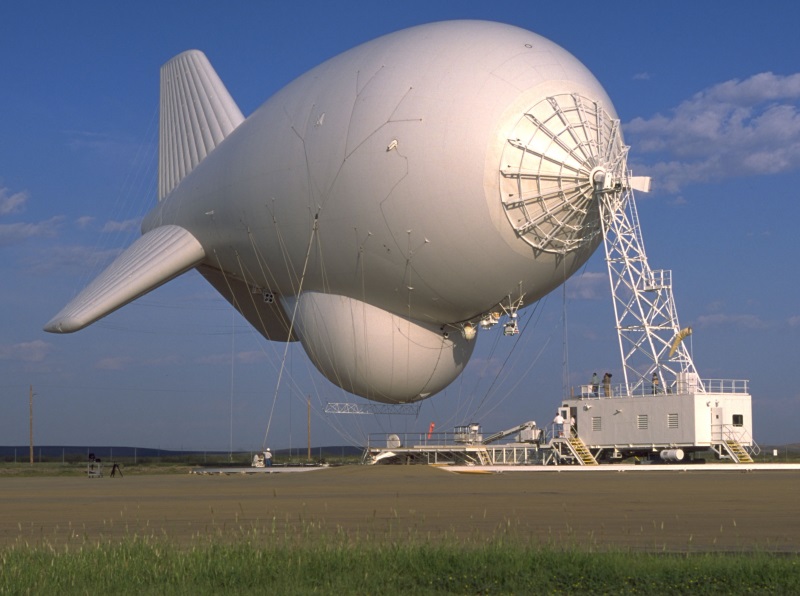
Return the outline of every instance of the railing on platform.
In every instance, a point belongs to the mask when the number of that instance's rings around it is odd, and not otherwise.
[[[485,446],[484,435],[481,431],[467,433],[462,429],[446,432],[417,432],[395,433],[370,433],[367,438],[367,449],[395,449],[417,447],[462,447]],[[549,432],[542,428],[539,443],[545,442],[545,438],[554,434],[552,428]],[[514,442],[516,433],[507,437],[508,442]]]
[[[724,441],[733,441],[743,446],[750,455],[756,456],[761,453],[761,449],[752,436],[745,427],[725,424],[719,425],[712,425],[712,437],[720,437]]]
[[[745,394],[749,393],[749,380],[717,379],[707,379],[702,381],[702,383],[707,393],[738,394]]]
[[[664,394],[685,393],[690,392],[683,382],[674,381],[666,385],[666,392],[661,385],[641,384],[633,390],[624,384],[614,384],[607,388],[600,384],[596,393],[591,384],[580,385],[577,391],[572,387],[572,397],[579,397],[583,399],[598,399],[608,397],[643,397]],[[703,392],[715,394],[749,394],[749,381],[736,379],[707,379],[696,381],[702,386]]]

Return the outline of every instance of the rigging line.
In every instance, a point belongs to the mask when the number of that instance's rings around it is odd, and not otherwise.
[[[322,234],[317,234],[316,251],[317,261],[319,265],[322,288],[327,293],[332,295],[331,286],[327,273],[326,262],[323,256],[324,249],[322,242]],[[326,420],[329,427],[337,433],[341,437],[352,442],[356,438],[346,431],[344,425],[339,418],[334,417]],[[334,370],[338,385],[341,391],[344,384],[341,376],[338,370]],[[351,306],[351,324],[355,338],[355,322],[353,318],[353,311]],[[316,396],[318,404],[322,407],[323,403],[322,395],[317,392]],[[334,354],[329,353],[326,346],[326,355],[333,363],[334,359]],[[367,316],[362,307],[363,316]],[[366,331],[366,325],[362,325],[362,328]]]
[[[254,295],[250,291],[250,300],[257,315],[261,326],[264,330],[263,337],[267,337],[266,330],[266,326],[261,315],[261,311],[256,304]],[[293,388],[290,386],[290,395],[293,389],[300,400],[305,401],[304,393],[299,386],[290,371],[289,378]],[[243,281],[247,284],[247,278],[243,263],[237,251],[237,261],[239,264]],[[279,307],[278,311],[288,331],[289,328],[288,322],[283,319],[284,315],[283,309]],[[263,341],[256,341],[261,349],[262,353],[267,354]],[[270,340],[273,354],[277,357],[277,352],[274,347],[274,344]],[[288,350],[288,344],[290,343],[291,331],[289,331],[286,342]],[[258,261],[261,268],[259,255],[255,251],[256,260]],[[252,333],[255,335],[255,329],[251,326],[249,326]],[[259,336],[256,335],[256,339],[260,339]]]
[[[504,370],[518,342],[520,341],[522,334],[519,334],[516,339],[513,346],[512,346],[494,377],[490,385],[485,392],[478,405],[473,411],[473,417],[477,416],[490,394]]]
[[[234,348],[232,344],[231,365],[231,386],[230,409],[230,426],[231,424],[230,432],[231,442],[229,448],[229,458],[232,458],[232,428],[233,422],[232,423],[233,384],[233,370],[234,354],[233,352]],[[221,272],[223,272],[223,278],[225,281],[232,300],[232,304],[235,304],[236,299],[231,286],[226,275],[224,273],[218,253],[216,249],[213,249],[213,253]],[[232,342],[236,334],[232,333]]]
[[[482,415],[487,416],[499,407],[513,392],[522,382],[526,376],[533,368],[536,364],[546,348],[549,344],[551,338],[548,337],[536,356],[531,361],[529,365],[522,375],[520,375],[516,383],[511,387],[509,389],[504,396],[497,400],[495,404]]]
[[[298,384],[290,369],[289,378],[293,388],[290,388],[290,395],[292,394],[304,404],[307,397]],[[352,443],[355,443],[355,438],[342,427],[335,424],[328,420],[323,419],[340,437]],[[255,302],[255,297],[250,292],[250,300],[256,310],[262,328],[266,329],[260,311]],[[237,260],[238,260],[243,281],[247,282],[247,274],[239,255],[237,252]],[[322,399],[320,393],[315,387],[315,395],[317,403],[322,404]],[[262,352],[266,354],[266,350],[264,349],[263,342],[258,342],[261,348]],[[289,329],[288,322],[283,319],[286,324],[286,329]],[[254,328],[250,326],[251,332],[255,332]],[[280,314],[283,318],[283,309],[281,309]],[[256,251],[256,259],[259,260],[259,256]],[[289,342],[287,338],[287,351]],[[262,267],[262,275],[264,274]],[[273,346],[273,353],[275,351]]]
[[[562,348],[563,352],[562,357],[562,396],[566,396],[569,385],[570,374],[569,367],[569,350],[568,331],[567,308],[566,267],[565,260],[562,260],[562,269],[563,273],[562,288],[562,316],[563,344]]]
[[[219,256],[215,249],[214,254],[220,271],[221,271],[229,291],[234,300],[234,304],[236,303],[235,299],[231,285],[227,275],[221,264]],[[298,396],[302,394],[302,392],[296,382],[292,378],[292,383],[294,384],[297,391]],[[278,389],[280,385],[280,379],[276,388],[276,395]],[[287,350],[290,342],[286,342]],[[263,443],[266,444],[266,435]],[[286,356],[286,352],[284,352],[284,361]],[[291,327],[289,333],[291,336]],[[274,409],[274,400],[273,402],[273,411]],[[262,345],[262,351],[264,349]],[[282,372],[282,369],[279,371]]]
[[[270,281],[273,287],[279,288],[281,284],[278,281],[274,273],[261,253],[259,249],[251,229],[248,227],[247,231],[249,240],[263,277],[269,285]],[[292,263],[287,257],[288,253],[279,227],[274,213],[270,212],[274,228],[275,236],[278,240],[278,244],[283,258],[289,281],[293,288],[292,275],[295,274]],[[263,270],[266,263],[267,271]]]
[[[267,261],[262,256],[255,241],[252,231],[248,228],[248,237],[257,263],[261,274],[264,280],[269,284],[270,279],[275,288],[279,287],[277,280]],[[287,320],[285,311],[282,305],[278,304],[275,310],[284,328],[288,331],[289,327],[289,321]],[[281,248],[284,254],[284,260],[286,260],[285,250],[282,244]],[[259,312],[259,322],[264,325]],[[291,339],[291,334],[287,334],[287,341]],[[267,289],[272,290],[268,287]]]
[[[489,352],[486,357],[486,367],[491,362],[496,352],[501,340],[502,334],[499,333],[493,337],[493,341]],[[470,392],[470,396],[467,404],[465,405],[464,409],[471,417],[471,413],[476,411],[477,408],[473,409],[473,405],[477,394],[477,383],[474,389],[476,390]]]
[[[146,212],[153,198],[143,199],[148,195],[142,190],[148,180],[147,162],[154,163],[155,144],[151,142],[157,134],[157,126],[159,109],[156,105],[137,147],[136,153],[123,181],[115,195],[113,205],[109,211],[115,218],[119,217],[123,223],[133,211]],[[75,294],[81,288],[86,286],[90,279],[98,276],[102,267],[107,264],[108,253],[113,252],[116,257],[122,250],[108,248],[112,243],[117,244],[121,241],[124,233],[126,238],[130,238],[137,226],[128,227],[119,225],[110,229],[106,229],[96,236],[93,249],[93,257],[80,278],[76,278],[76,285]],[[140,200],[138,206],[134,204],[134,199],[137,195],[135,188],[138,184]]]
[[[358,228],[354,228],[357,251],[357,270],[360,275],[360,280],[361,302],[367,304],[366,287],[365,248],[367,242],[372,235],[368,230],[365,235],[363,242],[359,240],[358,233]],[[367,316],[366,308],[361,308],[361,322],[362,336],[361,341],[367,346],[368,333]],[[370,378],[371,362],[371,355],[369,350],[365,350],[364,367],[366,377]],[[365,425],[358,421],[357,425],[363,438],[367,438],[369,433],[366,432]],[[374,418],[381,430],[384,430],[382,417],[376,415]]]
[[[413,288],[411,285],[409,267],[411,257],[410,252],[411,234],[413,230],[407,230],[407,243],[405,255],[405,265],[403,275],[403,283],[406,288],[407,294],[407,309],[406,332],[406,361],[405,368],[406,374],[405,382],[407,387],[409,386],[411,361],[411,342],[412,298]],[[393,377],[395,372],[393,369],[392,373]]]
[[[292,334],[300,300],[300,296],[314,240],[318,230],[318,212],[314,218],[310,237],[301,277],[299,281],[299,287],[293,310],[289,331],[289,337]],[[266,445],[267,440],[271,424],[278,393],[280,386],[285,365],[287,351],[289,342],[287,342],[282,360],[275,391],[262,446]]]
[[[293,261],[288,258],[289,252],[287,249],[282,233],[274,213],[270,212],[275,233],[287,273],[289,282],[292,287],[292,291],[296,294],[295,289],[295,284],[296,272],[294,269]],[[270,275],[277,286],[279,285],[276,280],[272,271],[268,268]],[[262,258],[258,252],[257,245],[254,244],[254,249],[256,250],[257,258]],[[314,225],[316,225],[316,216],[315,218]]]
[[[471,399],[468,407],[468,411],[471,411],[472,415],[477,415],[478,412],[487,398],[499,376],[501,374],[510,355],[511,351],[509,351],[503,363],[489,386],[484,393],[480,401],[476,407],[472,410],[472,403],[474,400],[474,393]],[[486,360],[487,364],[490,363],[499,344],[501,335],[496,336],[489,354]],[[522,336],[520,333],[516,339],[514,345],[515,346]]]
[[[487,390],[477,408],[475,409],[474,414],[477,415],[500,377],[512,355],[513,355],[516,347],[526,331],[530,323],[533,319],[533,315],[540,310],[539,307],[542,301],[536,301],[532,307],[533,309],[530,314],[524,325],[521,333],[517,335],[514,344],[506,356],[500,368],[494,378],[490,386]]]
[[[463,411],[469,408],[464,408],[464,404],[461,403],[464,393],[464,382],[465,375],[461,374],[459,381],[459,387],[457,395],[457,399],[458,405],[455,412],[449,417],[448,422],[452,424],[456,419],[458,417],[463,416]]]
[[[275,276],[268,263],[261,254],[256,243],[252,231],[248,229],[250,242],[262,276],[265,280],[272,279],[276,287],[278,286]],[[345,429],[343,424],[339,423],[335,418],[323,417],[314,412],[324,423],[345,440],[353,444],[360,444],[354,435]],[[321,404],[323,401],[321,393],[314,376],[315,371],[311,368],[306,360],[305,365],[309,373],[307,378],[312,381],[314,394],[317,403]],[[291,373],[289,374],[293,389],[292,396],[305,404],[307,397]],[[281,239],[280,246],[287,268],[290,273],[292,269],[290,262],[286,261],[287,254],[280,230],[273,216],[273,221],[276,225],[276,237]],[[289,327],[289,321],[285,316],[285,312],[282,308],[279,314],[287,330]],[[266,352],[263,342],[259,342],[262,352]],[[359,431],[364,435],[364,428]],[[273,353],[277,354],[273,346]],[[250,300],[256,300],[252,296]],[[249,327],[253,333],[253,327]],[[240,264],[241,269],[244,265]],[[340,389],[343,394],[346,393]]]
[[[255,237],[249,229],[250,244],[262,275],[265,280],[272,279],[276,288],[279,285],[274,274],[266,260],[261,254],[255,241]],[[283,237],[274,217],[272,222],[275,223],[276,236],[280,240],[279,245],[282,252],[287,271],[290,275],[290,280],[293,268],[287,258],[288,252],[283,241]],[[354,442],[354,437],[344,430],[344,428],[331,422],[331,419],[317,415],[324,423],[334,430],[338,435],[347,441]],[[293,396],[305,404],[307,396],[305,392],[301,390],[299,385],[290,372],[289,377],[294,389]],[[308,362],[306,362],[306,367],[310,370],[308,377],[312,382],[317,403],[321,404],[322,402],[320,391],[316,384]],[[285,311],[281,307],[280,312],[281,321],[282,319],[288,332],[289,338],[292,335],[290,323],[285,317]],[[265,351],[262,343],[260,343],[262,351]],[[290,347],[287,342],[286,350]],[[319,242],[319,235],[316,240]],[[252,296],[251,300],[256,300]]]
[[[332,294],[330,291],[330,285],[328,278],[324,260],[322,256],[322,240],[320,234],[317,235],[316,250],[316,255],[319,268],[320,279],[323,292],[327,294]],[[332,362],[334,361],[334,355],[329,353],[328,346],[326,346],[324,355]],[[337,381],[341,382],[342,380],[337,369],[334,371]],[[351,322],[352,320],[352,308],[351,310]],[[343,384],[339,384],[340,388]]]
[[[231,324],[232,328],[231,339],[231,361],[230,384],[230,431],[229,454],[229,461],[232,461],[233,427],[233,410],[234,388],[235,338],[235,309],[231,309]]]
[[[267,327],[262,316],[262,310],[256,302],[254,293],[249,291],[251,305],[256,314],[263,336],[269,338],[267,331]],[[241,259],[241,255],[237,251],[236,256],[243,282],[248,286],[248,271],[245,270],[244,264]],[[288,322],[285,321],[283,309],[279,304],[273,310],[280,318],[286,329],[288,329]],[[255,285],[255,278],[251,273],[250,277]],[[287,336],[287,342],[290,341],[290,336]],[[259,261],[258,253],[255,260]],[[263,268],[262,273],[263,276]]]
[[[358,445],[362,444],[350,433],[349,433],[342,428],[337,428],[336,425],[331,422],[331,417],[325,416],[318,410],[313,411],[314,416],[329,428],[335,432],[345,440],[354,445]],[[306,359],[304,364],[309,372],[309,378],[312,382],[315,395],[318,403],[322,403],[321,393],[313,376],[314,370],[312,370],[311,362]],[[342,394],[346,394],[345,390],[338,388]],[[304,399],[303,401],[304,405],[306,403]]]
[[[262,275],[266,281],[268,276],[277,284],[276,279],[268,264],[259,251],[252,233],[248,228],[248,236],[250,240],[252,249]],[[287,337],[291,337],[290,325],[288,320],[285,317],[285,312],[282,307],[277,309],[277,311],[287,331]],[[304,398],[303,392],[294,380],[292,379],[299,396],[300,394]],[[262,352],[266,353],[263,343],[259,342]],[[277,357],[277,352],[274,348],[273,342],[269,341],[270,345],[273,346],[273,352]],[[244,267],[240,260],[240,266],[244,277]],[[263,327],[264,325],[259,311],[259,320]],[[255,298],[251,296],[251,301],[255,302]],[[267,271],[263,270],[266,264]],[[292,343],[287,340],[286,344]],[[291,374],[289,378],[293,378]],[[285,256],[285,249],[284,251],[284,258]]]
[[[344,425],[339,418],[333,417],[327,417],[323,419],[331,429],[335,431],[342,438],[354,444],[357,444],[357,439],[352,433],[347,431]],[[330,292],[331,287],[323,255],[324,250],[322,243],[321,235],[317,235],[317,253],[320,266],[323,288]],[[366,309],[360,308],[361,313],[364,345],[368,337],[367,318]],[[334,370],[338,387],[340,392],[350,398],[350,396],[343,388],[345,379],[341,376],[338,370]],[[359,417],[355,417],[355,423],[362,437],[366,435]],[[354,335],[355,335],[356,322],[351,308],[351,323]],[[321,394],[317,390],[316,394],[317,402],[321,405],[323,401]],[[362,284],[364,279],[363,272],[363,258],[362,261]],[[369,350],[366,350],[366,357],[369,358]]]

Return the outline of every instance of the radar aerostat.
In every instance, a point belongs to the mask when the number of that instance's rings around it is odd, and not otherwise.
[[[603,240],[596,185],[627,183],[622,174],[626,153],[615,108],[594,76],[567,51],[537,34],[510,25],[476,21],[454,21],[423,25],[375,39],[325,62],[286,86],[245,119],[203,53],[192,49],[173,58],[161,70],[158,205],[143,219],[143,235],[44,327],[48,332],[75,332],[190,269],[197,269],[266,339],[301,342],[311,361],[329,380],[349,392],[384,403],[409,403],[429,397],[447,386],[463,371],[473,351],[476,333],[499,323],[507,336],[517,334],[517,311],[555,289],[582,266]]]

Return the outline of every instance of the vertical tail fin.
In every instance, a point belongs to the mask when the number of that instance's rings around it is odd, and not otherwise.
[[[168,195],[191,170],[198,164],[231,132],[243,121],[244,117],[204,54],[197,50],[189,50],[178,55],[165,64],[161,70],[159,156],[159,182],[158,197],[159,201]]]

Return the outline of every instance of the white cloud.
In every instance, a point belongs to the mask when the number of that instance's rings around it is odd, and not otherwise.
[[[76,219],[76,224],[79,229],[85,229],[89,227],[93,222],[95,218],[91,216],[83,216]]]
[[[800,327],[800,315],[796,315],[794,316],[793,316],[788,319],[788,323],[790,327]]]
[[[719,314],[703,315],[699,316],[696,321],[696,325],[699,327],[722,326],[744,328],[749,329],[764,329],[769,325],[756,315],[740,314],[727,314],[717,313]]]
[[[99,360],[95,365],[95,369],[108,370],[122,370],[128,367],[128,366],[133,360],[132,358],[125,356],[121,356],[117,357],[109,357]]]
[[[116,138],[108,134],[89,131],[71,130],[65,130],[64,133],[70,137],[68,144],[71,149],[78,151],[89,151],[101,154],[107,154],[117,152],[123,142]]]
[[[123,232],[135,229],[140,225],[141,219],[137,218],[135,219],[130,219],[122,221],[110,221],[106,222],[101,231],[105,233],[112,232]]]
[[[183,361],[180,355],[172,354],[172,355],[150,359],[143,361],[142,364],[146,366],[160,367],[169,366],[175,366],[183,363]]]
[[[47,273],[67,269],[74,269],[81,272],[85,272],[100,269],[121,253],[121,249],[98,250],[82,246],[60,246],[56,249],[52,249],[29,255],[23,260],[23,264],[30,270],[37,273]],[[0,245],[2,240],[0,235]]]
[[[255,364],[267,361],[267,355],[262,351],[247,351],[237,353],[237,361],[244,364]]]
[[[0,215],[5,215],[20,212],[24,206],[29,197],[28,193],[23,191],[23,192],[12,193],[6,188],[0,188]]]
[[[649,118],[637,117],[625,125],[626,142],[630,144],[634,155],[652,153],[655,161],[634,167],[637,173],[652,175],[655,189],[675,193],[687,184],[717,180],[722,178],[774,174],[800,168],[800,73],[784,76],[767,72],[758,74],[744,80],[732,80],[704,89],[665,114],[657,114]]]
[[[199,364],[216,365],[223,364],[230,364],[231,359],[230,355],[220,354],[215,354],[207,356],[201,357],[195,361]]]
[[[268,357],[263,351],[243,351],[235,353],[235,362],[242,364],[255,364],[267,361]],[[216,354],[198,358],[196,362],[200,364],[219,365],[230,365],[231,359],[231,354]]]
[[[567,296],[572,299],[592,300],[607,299],[609,295],[609,286],[608,275],[604,273],[585,272],[571,277],[567,282]]]
[[[35,340],[30,342],[25,342],[9,345],[0,345],[0,360],[7,360],[27,362],[41,362],[52,349],[52,344],[39,340]]]
[[[22,242],[30,238],[41,237],[52,237],[56,235],[58,228],[65,218],[62,216],[55,216],[45,221],[34,223],[28,223],[0,224],[0,246],[8,246]]]

